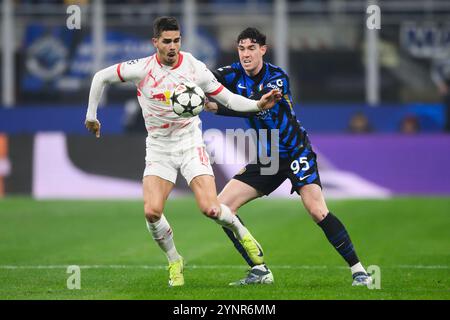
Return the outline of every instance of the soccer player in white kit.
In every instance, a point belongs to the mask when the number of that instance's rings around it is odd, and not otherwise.
[[[262,249],[250,233],[232,213],[228,207],[218,202],[214,176],[204,144],[200,127],[201,121],[198,116],[183,119],[174,113],[170,104],[170,93],[177,84],[189,81],[195,83],[207,94],[230,109],[247,112],[269,109],[282,97],[280,91],[273,90],[265,95],[257,102],[232,93],[217,81],[204,64],[196,59],[190,53],[180,51],[181,38],[179,25],[174,17],[161,17],[156,19],[153,25],[154,36],[152,40],[157,52],[151,56],[114,65],[97,72],[92,81],[85,123],[87,129],[100,138],[100,123],[97,119],[97,109],[105,84],[133,81],[137,88],[137,94],[148,133],[146,141],[146,165],[143,176],[144,211],[148,229],[154,239],[167,256],[169,263],[169,286],[180,286],[184,284],[183,268],[184,262],[174,244],[172,230],[163,212],[164,204],[175,184],[178,168],[194,193],[198,205],[202,213],[213,219],[219,224],[233,231],[255,264],[264,264]]]

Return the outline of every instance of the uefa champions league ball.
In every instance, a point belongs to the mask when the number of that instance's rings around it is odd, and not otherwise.
[[[199,114],[203,110],[205,102],[205,95],[202,89],[195,84],[191,82],[185,82],[177,85],[171,93],[170,99],[174,112],[179,116],[187,118],[195,116]]]

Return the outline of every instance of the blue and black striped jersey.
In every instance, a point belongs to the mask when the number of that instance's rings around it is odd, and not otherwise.
[[[245,117],[249,126],[258,132],[258,152],[262,146],[259,131],[261,129],[267,129],[268,136],[265,140],[267,153],[269,156],[273,147],[271,144],[270,131],[274,129],[279,129],[279,141],[278,146],[280,157],[285,158],[296,157],[302,143],[305,129],[300,124],[296,117],[293,107],[293,103],[290,88],[288,75],[279,67],[265,62],[263,68],[256,76],[252,77],[248,76],[239,62],[236,62],[231,65],[217,69],[214,73],[217,79],[227,88],[234,93],[253,99],[260,99],[261,96],[273,89],[279,89],[282,93],[282,99],[271,109],[255,113],[242,113],[234,112],[230,115]]]

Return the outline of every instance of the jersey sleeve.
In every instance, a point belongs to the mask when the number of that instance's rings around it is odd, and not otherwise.
[[[220,74],[220,72],[218,68],[217,70],[213,70],[212,72],[214,76],[219,82],[225,86],[226,86],[226,82],[224,77],[221,72]]]
[[[86,115],[86,120],[93,121],[97,119],[97,110],[104,88],[108,84],[131,81],[137,84],[143,76],[145,76],[145,59],[136,59],[117,64],[98,71],[94,76],[92,80],[89,96],[88,109]]]
[[[217,69],[213,71],[213,73],[217,80],[222,84],[228,89],[233,92],[236,93],[236,88],[235,88],[231,85],[232,81],[230,79],[230,75],[234,80],[234,73],[235,75],[234,69],[230,66],[225,66]]]
[[[145,70],[147,63],[147,57],[142,59],[135,59],[120,63],[116,65],[116,71],[117,75],[122,82],[132,82],[136,83],[145,77],[146,72]]]
[[[224,89],[224,85],[218,81],[212,72],[207,68],[205,64],[197,60],[196,63],[196,80],[197,78],[196,84],[208,95],[213,97],[220,93]]]

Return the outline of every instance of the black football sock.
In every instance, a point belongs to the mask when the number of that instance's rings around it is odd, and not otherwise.
[[[224,227],[222,227],[224,231],[233,243],[235,247],[241,255],[245,260],[250,267],[254,267],[255,265],[250,258],[242,245],[236,237],[232,231]],[[244,224],[243,222],[238,215],[236,215],[236,216],[242,224],[243,226]]]
[[[350,238],[344,226],[339,219],[330,212],[329,212],[327,216],[320,222],[317,224],[321,227],[329,241],[342,257],[343,257],[350,267],[358,263],[359,261]]]

